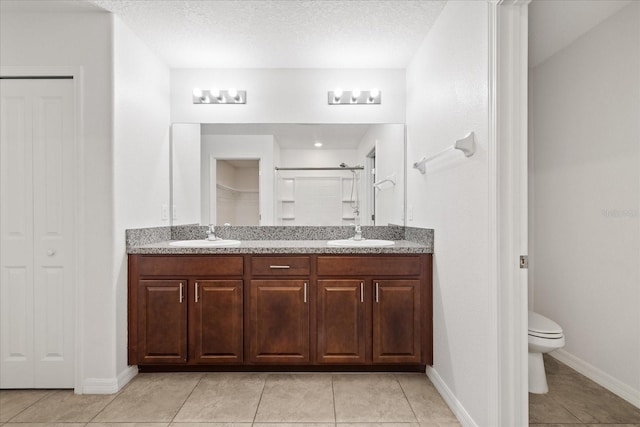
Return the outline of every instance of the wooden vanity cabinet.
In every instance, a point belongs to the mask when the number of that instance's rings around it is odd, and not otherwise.
[[[252,364],[297,364],[310,362],[310,284],[311,262],[310,256],[265,256],[253,255],[251,259],[251,270],[249,316],[249,359]]]
[[[368,325],[370,297],[365,297],[365,280],[351,279],[318,279],[317,292],[317,362],[322,363],[345,364],[363,364],[367,362],[367,338],[370,334]]]
[[[138,363],[157,364],[176,364],[187,363],[187,304],[185,300],[186,280],[139,280],[137,289],[138,299],[138,351],[139,355]]]
[[[431,255],[359,256],[322,256],[317,257],[318,293],[318,305],[317,328],[318,334],[317,359],[319,363],[368,363],[389,365],[394,364],[432,364],[432,324]]]
[[[373,341],[373,363],[421,363],[421,317],[420,280],[410,279],[400,280],[394,279],[392,280],[373,280],[374,297],[372,317],[373,327],[372,337]]]
[[[430,254],[302,255],[280,256],[250,255],[129,255],[129,364],[153,366],[260,365],[392,366],[420,366],[432,363],[432,259]]]
[[[250,335],[250,361],[257,364],[270,363],[292,364],[309,363],[309,335],[310,327],[308,293],[308,280],[294,279],[270,279],[268,280],[252,280],[250,284],[250,321],[249,325]]]
[[[148,365],[243,364],[243,307],[244,303],[243,286],[244,260],[242,256],[182,256],[130,255],[129,260],[129,364]]]
[[[198,364],[243,363],[243,280],[198,280],[193,283],[193,298],[190,302],[191,306],[189,312],[189,353],[192,362]]]

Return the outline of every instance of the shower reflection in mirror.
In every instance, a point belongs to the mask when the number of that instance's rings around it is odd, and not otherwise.
[[[173,124],[171,141],[172,161],[171,204],[177,215],[172,218],[172,225],[194,224],[237,225],[291,225],[332,226],[405,224],[405,126],[401,124]],[[394,177],[394,185],[373,185],[390,176]]]

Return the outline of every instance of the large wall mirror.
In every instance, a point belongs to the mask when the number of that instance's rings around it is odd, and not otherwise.
[[[172,225],[196,224],[235,225],[384,225],[405,223],[405,124],[173,124],[171,148],[172,170],[171,190],[172,208]]]

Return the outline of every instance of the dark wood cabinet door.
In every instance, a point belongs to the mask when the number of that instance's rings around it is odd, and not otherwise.
[[[419,363],[421,359],[421,335],[420,328],[421,324],[420,307],[420,280],[374,280],[373,323],[373,363]]]
[[[321,363],[334,363],[349,364],[366,362],[366,349],[365,345],[367,333],[365,320],[366,316],[366,301],[370,301],[367,295],[365,299],[365,280],[318,280],[317,317],[317,360]]]
[[[250,360],[254,363],[304,363],[309,362],[309,343],[309,282],[305,280],[284,279],[274,280],[252,280],[250,284]]]
[[[138,346],[139,354],[138,363],[147,364],[167,364],[186,363],[187,357],[187,321],[186,280],[139,280],[138,305],[139,309],[138,326]]]
[[[196,363],[216,364],[235,363],[242,363],[243,359],[243,280],[198,280],[191,283],[190,302],[189,333],[190,361]]]

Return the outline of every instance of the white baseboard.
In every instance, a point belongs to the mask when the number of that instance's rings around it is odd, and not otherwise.
[[[548,354],[570,367],[633,405],[640,408],[640,390],[636,390],[624,383],[563,349],[559,349]]]
[[[130,381],[138,374],[138,366],[129,366],[118,375],[117,380],[118,390],[120,390]]]
[[[137,366],[129,366],[116,377],[112,378],[86,378],[83,384],[83,394],[112,394],[116,393],[134,377],[138,374]]]
[[[473,419],[443,380],[434,368],[427,365],[426,374],[452,411],[460,423],[464,427],[479,427]]]

